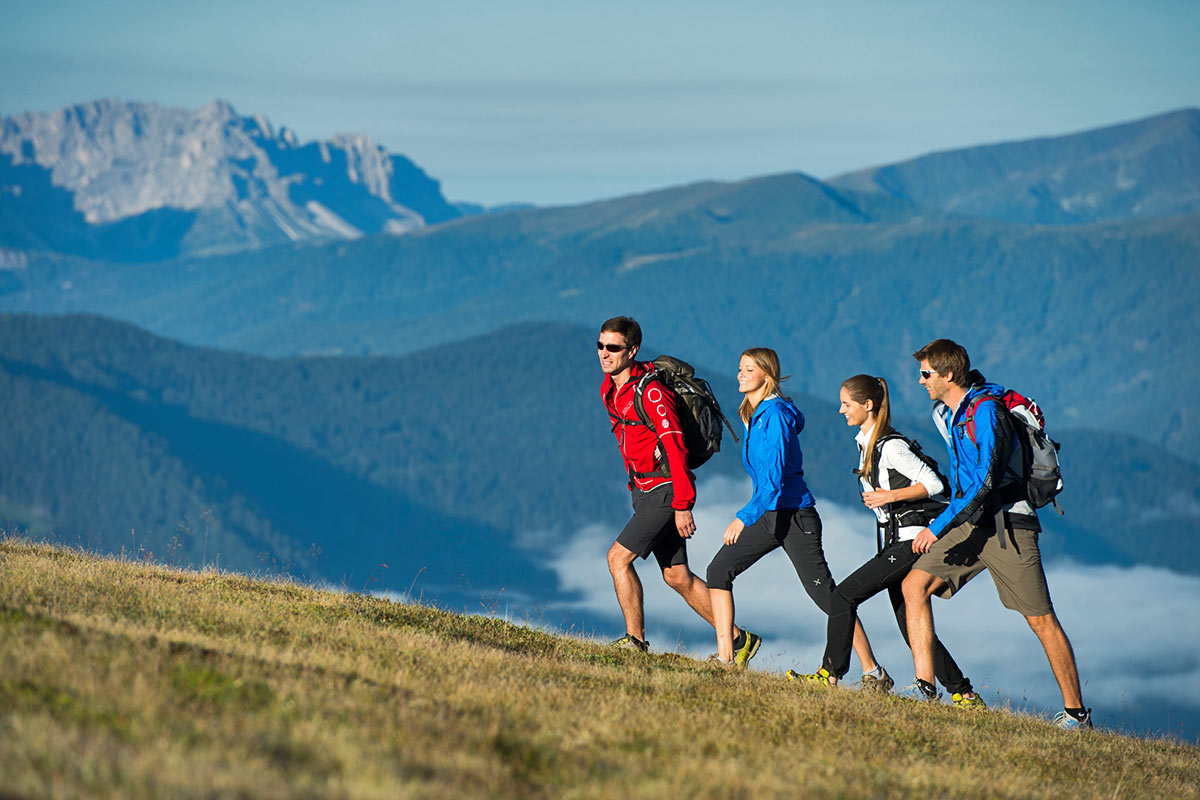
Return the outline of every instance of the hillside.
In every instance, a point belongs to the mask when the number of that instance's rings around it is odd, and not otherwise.
[[[350,363],[279,361],[187,348],[96,317],[61,321],[3,318],[0,336],[0,381],[5,395],[0,446],[8,460],[0,469],[0,513],[12,525],[103,552],[151,552],[159,560],[302,575],[347,586],[407,590],[420,576],[419,589],[446,602],[477,601],[480,592],[508,585],[510,592],[551,590],[548,574],[517,547],[512,533],[495,529],[495,515],[479,514],[449,500],[422,496],[421,483],[397,479],[416,470],[437,476],[440,487],[459,482],[454,461],[438,457],[439,437],[421,432],[424,390],[401,365],[379,361]]]
[[[628,512],[621,466],[597,393],[601,377],[593,355],[594,330],[559,324],[527,324],[399,358],[272,359],[187,347],[121,323],[94,317],[0,317],[0,518],[39,537],[108,553],[151,551],[162,561],[311,576],[346,586],[406,590],[413,584],[443,602],[474,606],[484,591],[564,599],[545,563],[591,522],[619,526]],[[1066,472],[1065,517],[1045,513],[1045,553],[1088,563],[1157,565],[1188,573],[1200,562],[1200,469],[1132,436],[1058,427]],[[803,438],[806,476],[819,498],[857,506],[852,437],[836,411],[833,391],[819,397],[790,392],[808,418]],[[699,475],[745,480],[736,445],[727,440],[725,449]],[[739,402],[732,374],[696,361],[728,410]],[[940,455],[935,432],[925,416],[897,423]],[[511,343],[497,358],[497,342]]]
[[[858,171],[830,179],[828,183],[841,189],[878,193],[957,215],[988,218],[1021,224],[1066,225],[1196,214],[1200,209],[1200,109],[1192,108],[1081,133],[960,149],[927,155],[900,163]]]
[[[550,634],[491,616],[464,617],[429,608],[208,571],[196,574],[0,539],[0,739],[0,784],[9,796],[163,797],[674,797],[913,797],[1200,797],[1200,751],[1191,746],[1100,731],[1083,735],[1060,732],[1039,719],[1001,710],[970,712],[863,695],[851,690],[800,689],[771,673],[728,671],[677,655],[633,656],[584,639]]]

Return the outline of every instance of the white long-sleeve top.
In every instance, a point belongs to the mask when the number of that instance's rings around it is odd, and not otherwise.
[[[864,491],[876,489],[892,490],[890,469],[908,477],[912,485],[919,483],[925,487],[931,497],[944,491],[944,485],[933,470],[914,454],[904,441],[899,439],[892,439],[884,443],[880,455],[880,462],[877,469],[880,486],[873,487],[865,476],[859,479]],[[861,428],[855,438],[859,448],[859,470],[865,462],[866,447],[874,428],[863,431]],[[899,541],[910,541],[922,530],[922,526],[914,526],[899,527],[897,533]],[[880,524],[889,522],[889,506],[882,506],[873,510]]]

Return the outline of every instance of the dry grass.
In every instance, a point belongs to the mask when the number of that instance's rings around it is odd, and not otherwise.
[[[1164,740],[1063,733],[1035,719],[997,711],[966,712],[837,690],[800,689],[773,675],[725,671],[678,655],[638,656],[496,620],[212,572],[197,573],[98,558],[77,552],[0,539],[0,796],[33,797],[698,797],[1200,797],[1200,749]]]

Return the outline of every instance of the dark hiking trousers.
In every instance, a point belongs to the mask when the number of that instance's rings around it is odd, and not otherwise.
[[[850,670],[852,641],[858,606],[886,588],[888,592],[899,629],[907,645],[908,641],[906,610],[901,584],[920,555],[912,552],[911,541],[903,541],[888,547],[839,583],[832,597],[832,609],[829,615],[826,648],[822,666],[840,679]],[[939,640],[934,638],[934,665],[936,679],[952,693],[973,692],[970,680],[963,675],[959,667]]]
[[[834,582],[822,549],[822,523],[814,507],[798,509],[767,511],[752,525],[744,529],[735,544],[722,546],[709,564],[706,575],[706,583],[709,588],[731,591],[734,579],[768,553],[782,546],[792,563],[807,593],[823,612],[829,613]]]

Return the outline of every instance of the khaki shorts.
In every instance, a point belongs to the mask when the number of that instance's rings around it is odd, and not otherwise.
[[[1004,543],[994,530],[963,524],[944,533],[932,547],[914,563],[913,569],[919,569],[945,581],[946,585],[937,595],[948,599],[985,568],[989,570],[1002,605],[1026,616],[1041,616],[1052,612],[1053,608],[1041,560],[1037,532],[1020,529],[1002,532]]]

